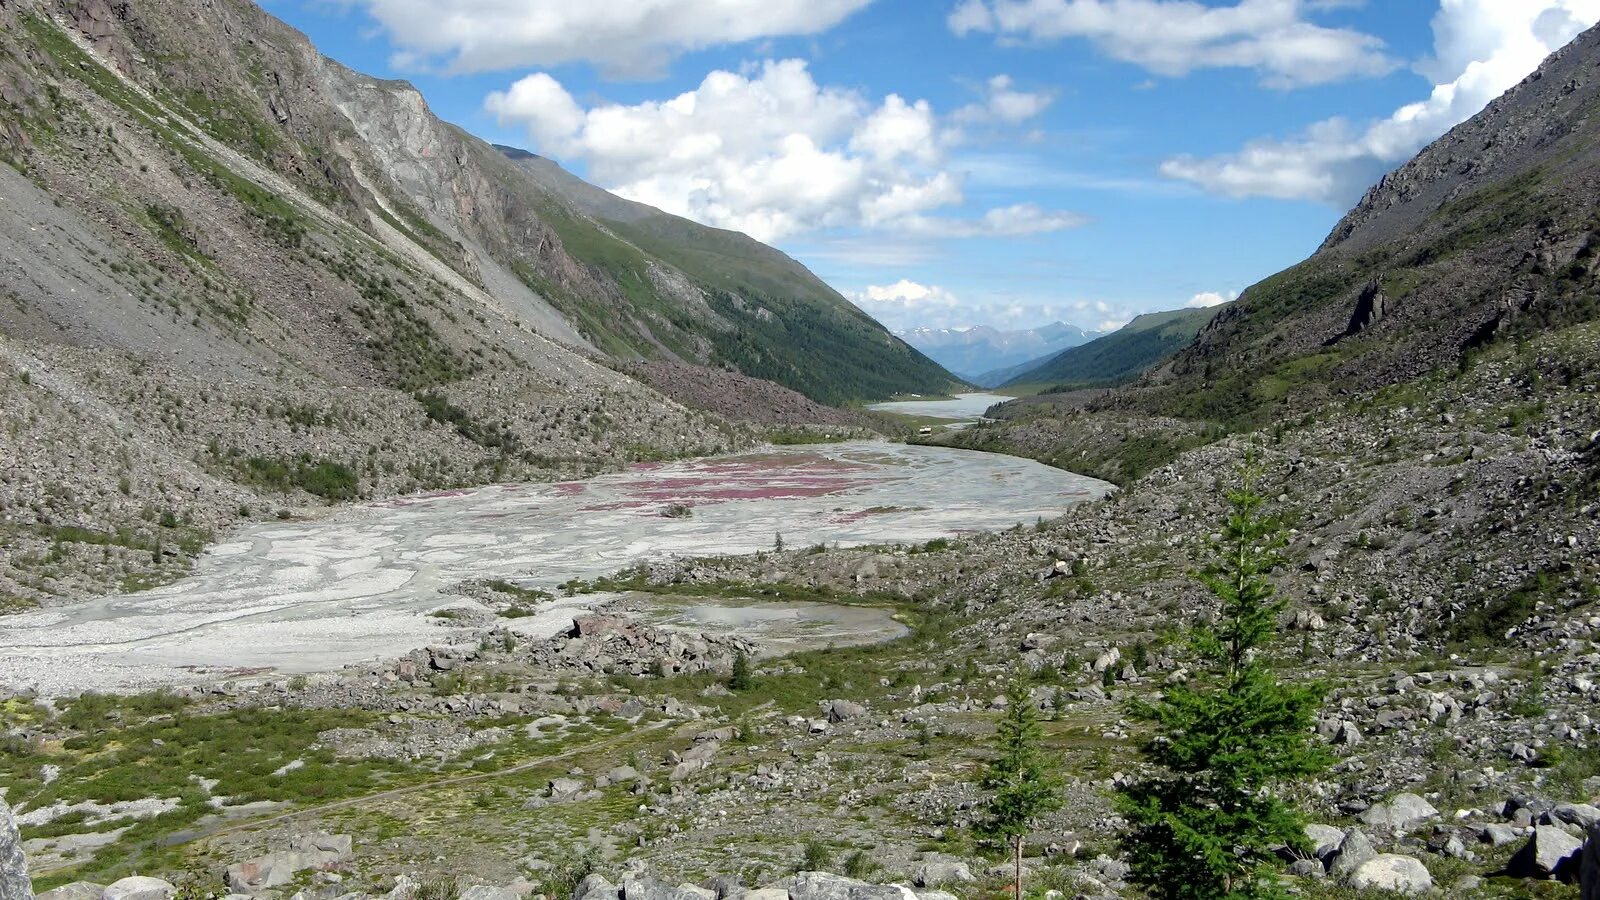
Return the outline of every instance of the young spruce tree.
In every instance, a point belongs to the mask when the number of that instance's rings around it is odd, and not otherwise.
[[[753,686],[753,675],[748,657],[742,649],[735,654],[728,683],[729,690],[738,691],[747,691]]]
[[[1281,684],[1259,657],[1274,635],[1285,601],[1277,598],[1267,576],[1279,564],[1286,539],[1281,525],[1263,511],[1264,500],[1253,488],[1253,471],[1247,465],[1241,487],[1228,493],[1230,511],[1208,565],[1198,575],[1220,604],[1218,620],[1196,630],[1191,641],[1201,664],[1189,683],[1170,687],[1158,702],[1133,704],[1133,714],[1157,726],[1142,752],[1160,771],[1118,792],[1118,808],[1131,824],[1121,843],[1132,861],[1133,877],[1156,897],[1178,900],[1253,900],[1285,896],[1271,873],[1275,845],[1305,846],[1302,815],[1278,793],[1284,785],[1326,769],[1329,754],[1310,739],[1314,716],[1326,690],[1320,685]]]
[[[1007,708],[998,726],[997,747],[1000,755],[985,770],[979,786],[990,794],[982,808],[984,815],[975,828],[981,838],[1005,845],[1010,852],[1015,866],[1015,888],[1017,900],[1023,897],[1022,859],[1025,841],[1040,817],[1061,808],[1063,786],[1050,771],[1051,765],[1041,747],[1043,733],[1026,679],[1015,675],[1007,687]]]

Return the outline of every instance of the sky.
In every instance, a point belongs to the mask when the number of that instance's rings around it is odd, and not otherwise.
[[[1530,73],[1546,55],[1600,20],[1598,0],[265,0],[265,8],[307,33],[324,53],[362,72],[415,83],[436,114],[490,141],[529,149],[618,194],[715,226],[740,230],[789,252],[888,327],[1032,327],[1060,320],[1091,330],[1112,330],[1141,312],[1216,304],[1309,255],[1370,184]]]

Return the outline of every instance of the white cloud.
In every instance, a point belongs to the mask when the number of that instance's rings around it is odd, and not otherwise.
[[[404,67],[424,67],[440,61],[454,71],[479,72],[589,61],[614,74],[645,74],[659,69],[679,53],[729,43],[824,32],[873,0],[646,0],[575,2],[568,0],[342,0],[367,10],[400,50],[396,62]]]
[[[803,60],[769,61],[744,73],[712,71],[696,89],[663,101],[583,107],[550,75],[537,72],[486,98],[485,106],[504,123],[521,123],[543,153],[586,163],[591,179],[628,198],[712,225],[739,230],[766,242],[821,229],[849,227],[940,237],[1031,234],[1081,225],[1080,217],[1027,204],[991,210],[973,219],[947,215],[964,204],[961,179],[943,159],[949,130],[926,101],[909,101],[893,93],[874,104],[855,91],[817,85]]]
[[[982,102],[967,105],[955,111],[953,118],[958,122],[968,124],[998,122],[1010,125],[1018,125],[1041,114],[1053,101],[1054,95],[1048,92],[1030,92],[1017,89],[1010,75],[1001,74],[991,77],[984,85],[984,98]]]
[[[1217,306],[1237,298],[1237,292],[1229,292],[1225,294],[1213,291],[1205,291],[1196,294],[1185,304],[1186,308],[1208,308]]]
[[[1457,124],[1468,119],[1535,69],[1545,57],[1600,20],[1600,0],[1443,0],[1433,20],[1435,51],[1418,69],[1437,82],[1428,98],[1402,107],[1386,119],[1359,127],[1341,118],[1319,122],[1294,140],[1256,140],[1234,153],[1203,159],[1183,155],[1163,163],[1161,173],[1230,196],[1260,196],[1321,201],[1343,208],[1352,204],[1370,183]]]
[[[1165,76],[1181,76],[1203,68],[1244,68],[1259,71],[1264,84],[1278,88],[1290,88],[1384,74],[1394,68],[1379,38],[1350,29],[1325,27],[1307,20],[1306,13],[1324,5],[1296,0],[1242,0],[1231,6],[1212,6],[1189,0],[964,0],[948,15],[947,24],[956,34],[993,33],[1003,40],[1044,42],[1070,38],[1087,38],[1108,55]]]
[[[904,278],[892,284],[868,286],[861,290],[844,294],[854,303],[893,331],[901,333],[917,328],[962,329],[983,325],[1003,330],[1027,329],[1058,322],[1068,322],[1091,332],[1110,333],[1122,328],[1141,312],[1170,308],[1170,303],[1114,303],[1099,299],[1043,299],[1025,296],[988,296],[981,299],[966,298],[942,287]],[[1214,305],[1235,298],[1237,293],[1224,294],[1208,292],[1196,295],[1188,306]],[[1201,297],[1215,301],[1200,304]]]
[[[895,283],[883,286],[869,285],[864,290],[846,295],[862,310],[894,331],[915,327],[951,327],[955,324],[966,324],[961,302],[952,293],[936,286],[924,285],[904,278]]]
[[[974,219],[962,219],[920,216],[909,216],[897,223],[898,229],[913,234],[942,237],[1021,236],[1064,230],[1083,226],[1089,222],[1088,218],[1075,213],[1047,211],[1033,203],[1022,203],[993,209]]]

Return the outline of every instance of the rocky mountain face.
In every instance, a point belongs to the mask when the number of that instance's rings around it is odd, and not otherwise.
[[[0,900],[31,900],[33,895],[20,835],[12,811],[4,799],[0,799]]]
[[[0,412],[0,608],[149,585],[178,575],[216,530],[242,518],[292,514],[296,506],[506,479],[572,476],[647,458],[741,447],[761,436],[738,419],[838,422],[823,403],[946,387],[949,377],[775,250],[680,221],[648,251],[530,175],[518,161],[434,118],[411,86],[364,77],[320,56],[307,40],[247,0],[2,0],[0,8]],[[807,394],[760,386],[785,412],[751,411],[760,401],[728,405],[732,420],[674,402],[619,369],[657,363],[688,366],[711,362],[743,378],[769,378]]]
[[[1462,370],[1487,348],[1506,341],[1560,341],[1563,330],[1592,321],[1600,311],[1600,221],[1593,212],[1600,202],[1600,102],[1600,29],[1592,29],[1549,58],[1528,78],[1377,184],[1309,259],[1248,289],[1239,299],[1207,318],[1197,337],[1132,384],[1091,398],[1054,393],[998,413],[1005,424],[948,438],[965,446],[1027,447],[1029,455],[1052,460],[1075,458],[1084,470],[1127,481],[1233,429],[1252,429],[1295,421],[1370,392]],[[1091,383],[1060,378],[1068,390]],[[1086,357],[1077,349],[1062,358]]]
[[[1142,407],[1196,418],[1261,423],[1346,396],[1351,391],[1399,382],[1458,365],[1491,341],[1517,338],[1592,319],[1597,311],[1600,179],[1600,81],[1594,63],[1600,52],[1600,30],[1591,30],[1554,55],[1527,79],[1382,180],[1336,227],[1317,253],[1303,263],[1252,287],[1139,391],[1129,393]]]
[[[998,372],[1093,340],[1098,335],[1063,322],[1023,330],[1003,330],[985,326],[957,329],[920,328],[897,332],[898,336],[951,371],[980,386],[991,387],[999,385]]]

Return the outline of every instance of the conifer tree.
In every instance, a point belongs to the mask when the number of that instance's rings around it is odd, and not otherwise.
[[[982,808],[985,817],[977,823],[976,830],[980,837],[1005,845],[1011,854],[1015,868],[1016,900],[1023,898],[1022,858],[1026,839],[1041,817],[1062,807],[1062,784],[1050,771],[1050,763],[1041,747],[1043,734],[1025,678],[1014,676],[1007,688],[1007,706],[997,730],[997,749],[1000,755],[985,770],[979,785],[990,794]]]
[[[1282,789],[1296,779],[1313,775],[1329,766],[1328,752],[1310,740],[1313,718],[1326,690],[1320,685],[1281,684],[1260,656],[1277,631],[1277,619],[1287,602],[1276,598],[1267,576],[1279,564],[1286,539],[1282,526],[1263,511],[1264,499],[1253,489],[1254,469],[1247,464],[1240,487],[1227,493],[1230,510],[1210,561],[1198,577],[1220,604],[1216,621],[1195,631],[1191,642],[1201,664],[1189,683],[1170,687],[1158,702],[1132,704],[1133,714],[1157,726],[1142,753],[1159,771],[1118,792],[1118,808],[1131,825],[1121,841],[1132,862],[1132,877],[1157,897],[1179,900],[1252,900],[1284,896],[1271,874],[1274,846],[1305,847],[1302,815],[1282,797]]]
[[[744,651],[740,650],[734,656],[728,686],[732,691],[747,691],[753,684],[753,678],[748,657]]]

